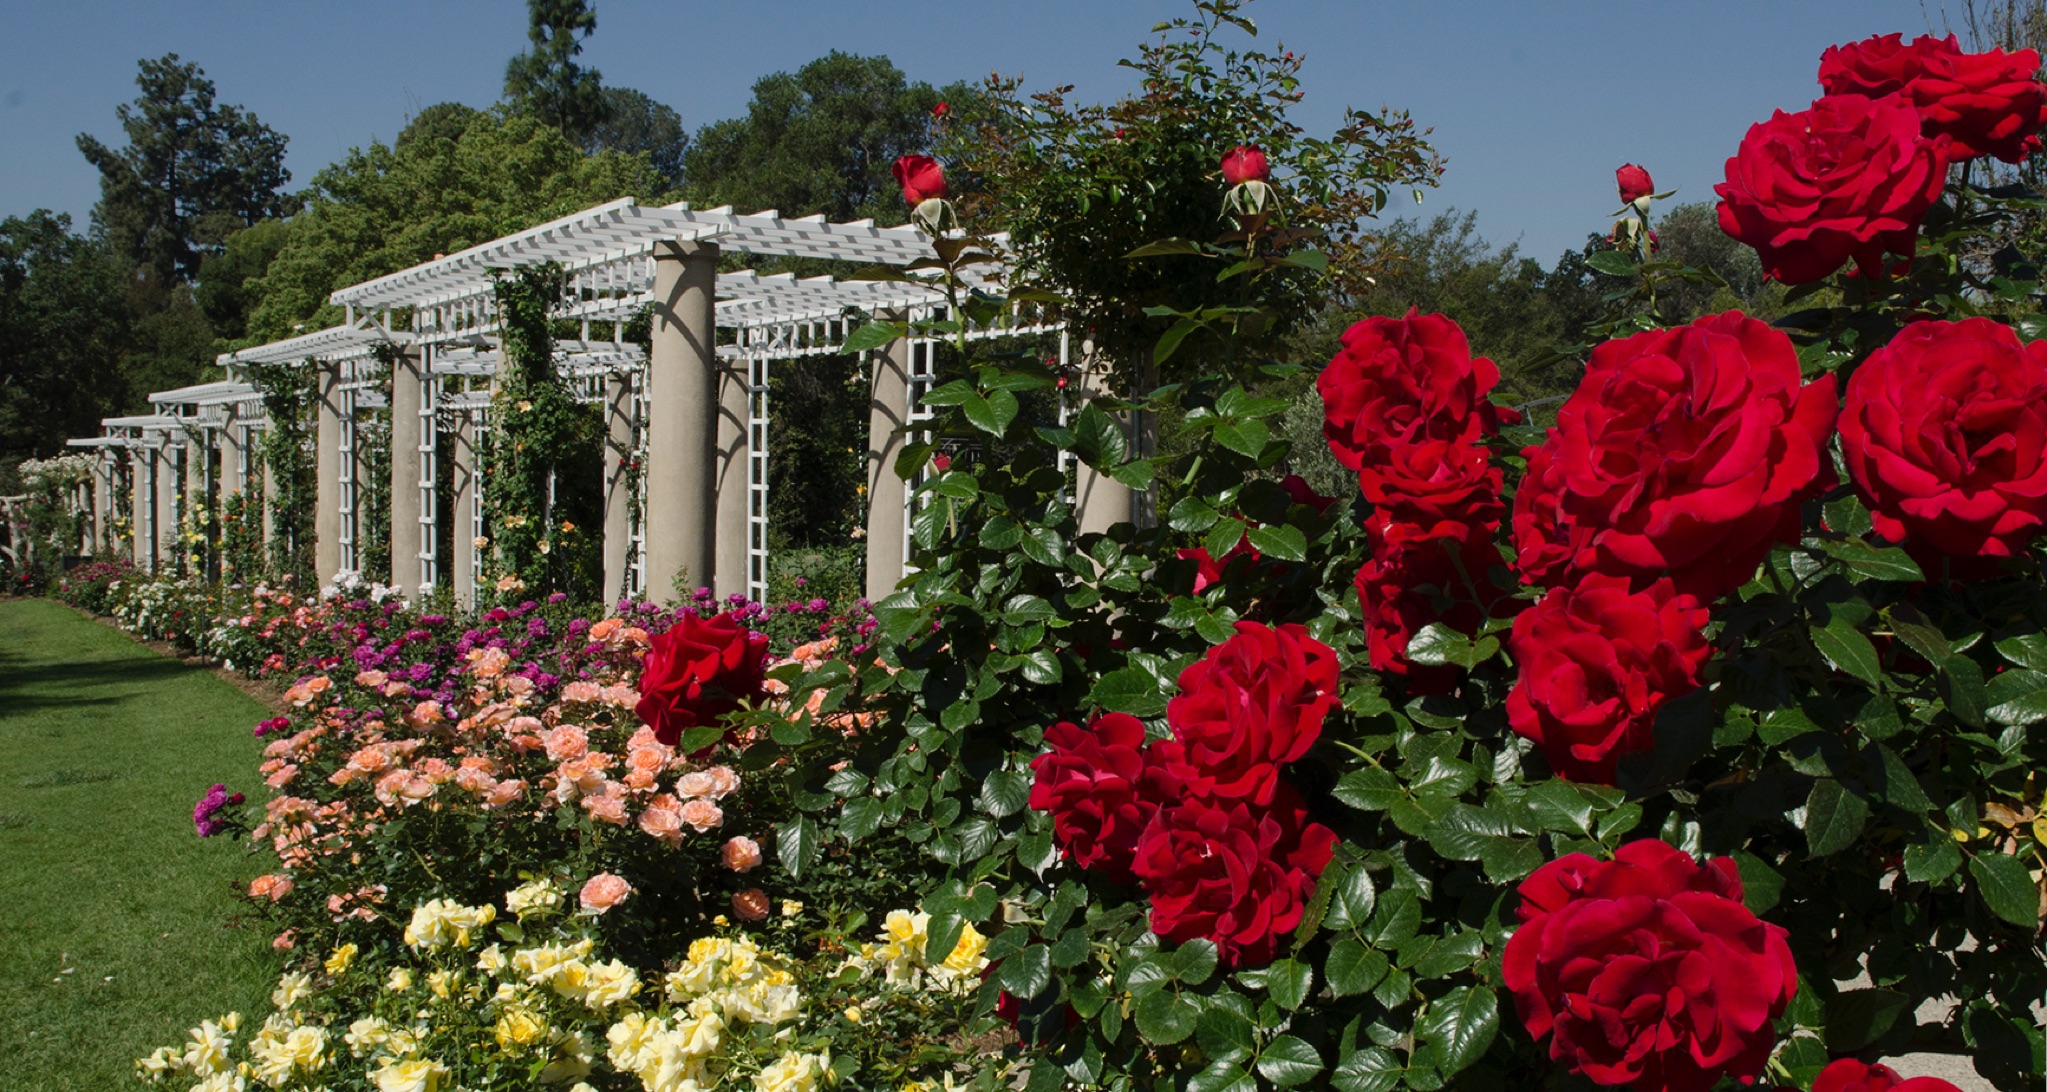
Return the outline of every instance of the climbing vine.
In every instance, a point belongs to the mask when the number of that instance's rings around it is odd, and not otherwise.
[[[314,581],[313,534],[312,520],[316,501],[315,461],[310,444],[310,416],[315,399],[310,363],[251,365],[248,377],[261,393],[269,421],[261,440],[259,462],[271,510],[268,568],[272,576],[292,576],[303,584]]]

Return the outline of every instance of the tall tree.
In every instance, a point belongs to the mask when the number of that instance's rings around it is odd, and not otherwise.
[[[113,150],[88,133],[77,136],[78,148],[101,173],[101,200],[93,212],[96,227],[117,251],[166,281],[192,279],[206,254],[217,252],[231,233],[265,218],[289,214],[296,204],[282,189],[291,177],[283,164],[288,139],[240,107],[215,102],[216,88],[199,67],[171,55],[139,62],[138,99],[116,108],[128,145]]]
[[[603,89],[605,107],[603,120],[592,128],[583,140],[585,150],[593,153],[608,150],[632,154],[645,153],[654,169],[672,184],[680,184],[685,153],[689,140],[680,115],[672,108],[635,89],[608,87]]]
[[[28,217],[0,220],[0,460],[57,453],[66,437],[97,433],[98,420],[123,402],[126,392],[120,361],[129,342],[129,320],[122,293],[123,263],[99,241],[73,232],[70,217],[39,209]]]
[[[774,73],[756,82],[747,115],[700,128],[684,159],[684,192],[699,205],[731,204],[745,211],[771,207],[796,216],[822,212],[833,221],[871,217],[882,223],[900,224],[908,217],[891,169],[898,155],[929,150],[933,109],[942,93],[924,82],[910,83],[886,56],[862,57],[834,51],[792,73]]]
[[[590,0],[528,0],[530,48],[511,59],[506,69],[504,96],[514,109],[535,116],[580,144],[604,119],[607,106],[598,70],[579,65],[575,59],[582,52],[582,41],[596,30],[596,16]]]

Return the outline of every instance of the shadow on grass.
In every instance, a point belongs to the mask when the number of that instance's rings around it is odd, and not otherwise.
[[[63,662],[35,662],[33,666],[23,666],[23,658],[0,650],[0,721],[46,709],[106,705],[120,702],[132,696],[125,686],[144,687],[197,669],[160,657],[111,659]]]

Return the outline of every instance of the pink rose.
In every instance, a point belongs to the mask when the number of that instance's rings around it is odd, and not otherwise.
[[[757,842],[744,836],[734,836],[725,843],[722,852],[723,862],[727,868],[740,873],[749,872],[760,865],[762,861],[761,849]]]
[[[599,914],[604,913],[621,902],[632,893],[633,887],[622,877],[609,873],[598,873],[590,878],[580,891],[579,902],[583,909]]]

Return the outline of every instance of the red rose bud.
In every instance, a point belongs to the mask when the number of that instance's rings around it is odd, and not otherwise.
[[[949,192],[943,170],[936,160],[929,156],[919,155],[905,155],[897,159],[893,168],[894,176],[901,186],[905,202],[914,207],[930,199],[947,197]]]
[[[1221,172],[1228,185],[1235,186],[1252,181],[1267,182],[1270,176],[1269,165],[1265,154],[1259,147],[1251,145],[1239,145],[1224,155],[1221,161]]]
[[[932,461],[934,468],[941,473],[948,472],[952,461],[949,456],[943,453],[940,453],[933,456]]]
[[[1620,200],[1626,204],[1651,195],[1655,189],[1650,175],[1645,169],[1629,162],[1616,170],[1616,177]]]
[[[949,112],[949,104],[944,101],[940,101],[931,109],[931,116],[935,119],[943,119]]]

